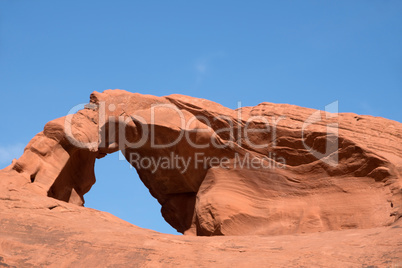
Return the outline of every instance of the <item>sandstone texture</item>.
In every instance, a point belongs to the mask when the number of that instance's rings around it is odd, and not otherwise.
[[[0,267],[209,267],[385,267],[400,267],[402,263],[402,240],[401,235],[402,225],[400,221],[389,227],[377,227],[369,229],[355,229],[291,235],[263,236],[220,236],[204,237],[184,236],[163,234],[134,226],[107,213],[81,207],[53,199],[31,195],[20,191],[6,193],[2,191],[0,197],[1,201],[0,220]]]
[[[402,124],[382,118],[345,113],[335,113],[332,106],[325,112],[284,104],[262,103],[254,107],[244,107],[233,110],[207,100],[178,95],[158,97],[119,90],[108,90],[102,93],[92,92],[89,104],[69,115],[51,121],[27,145],[23,155],[0,173],[0,266],[42,266],[65,267],[88,266],[140,266],[149,267],[182,265],[215,266],[270,266],[287,267],[310,266],[354,267],[402,267],[402,239],[401,235],[402,197]],[[161,213],[166,221],[185,236],[166,235],[136,227],[109,214],[84,207],[84,196],[95,182],[94,165],[96,159],[119,150],[136,169],[141,180],[162,206]]]

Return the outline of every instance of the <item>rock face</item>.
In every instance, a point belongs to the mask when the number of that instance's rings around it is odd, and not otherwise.
[[[96,159],[119,150],[136,169],[142,181],[162,206],[161,212],[166,221],[180,232],[189,235],[209,236],[218,235],[278,235],[390,226],[402,216],[402,124],[381,118],[324,112],[283,104],[262,103],[254,107],[248,107],[232,110],[210,101],[179,95],[160,97],[131,93],[121,90],[108,90],[102,93],[95,92],[91,95],[89,105],[73,114],[46,123],[43,131],[35,136],[26,147],[23,155],[0,173],[0,187],[5,191],[23,191],[33,195],[48,197],[78,205],[84,205],[84,196],[95,182],[94,165]]]
[[[27,145],[23,155],[0,173],[0,267],[97,267],[101,266],[126,267],[216,266],[283,267],[315,266],[346,267],[398,267],[402,265],[402,235],[401,231],[402,199],[402,124],[381,118],[333,113],[333,106],[326,112],[282,104],[262,103],[256,106],[232,110],[210,101],[178,95],[159,97],[131,93],[120,90],[108,90],[102,93],[93,92],[90,103],[68,116],[51,121]],[[107,213],[83,207],[84,196],[95,182],[94,169],[96,159],[119,150],[136,169],[142,181],[162,206],[161,212],[166,221],[186,236],[167,235],[136,227]],[[193,237],[190,235],[207,236],[229,235],[227,237]]]
[[[360,267],[400,267],[402,263],[402,224],[400,220],[391,227],[379,227],[368,229],[354,229],[295,235],[261,236],[223,236],[205,237],[183,236],[162,234],[134,226],[107,213],[78,206],[42,196],[32,194],[25,190],[5,191],[0,187],[0,267],[157,267]]]

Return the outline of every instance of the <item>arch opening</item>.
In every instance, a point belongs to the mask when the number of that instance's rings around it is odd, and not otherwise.
[[[142,228],[150,229],[158,232],[178,235],[179,233],[164,220],[161,214],[161,206],[156,199],[151,196],[149,191],[141,181],[136,171],[119,152],[104,157],[95,161],[95,168],[96,182],[85,196],[85,207],[96,209],[110,213],[117,217]]]

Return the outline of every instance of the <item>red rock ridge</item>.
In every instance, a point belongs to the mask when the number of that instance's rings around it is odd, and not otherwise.
[[[94,165],[96,159],[120,150],[136,169],[142,181],[162,206],[162,214],[166,221],[181,233],[204,236],[219,235],[274,235],[389,226],[402,216],[402,124],[387,119],[346,113],[335,114],[284,104],[262,103],[254,107],[244,107],[237,110],[231,110],[211,101],[179,95],[160,97],[131,93],[121,90],[108,90],[102,93],[95,92],[91,94],[90,103],[74,114],[53,120],[46,124],[43,131],[35,136],[26,147],[23,155],[0,173],[0,186],[9,191],[21,190],[79,205],[84,204],[84,196],[95,182]],[[153,167],[145,168],[140,166],[139,159],[171,158],[173,154],[189,162],[187,168],[178,167],[157,169]],[[212,157],[225,160],[225,164],[208,162]],[[264,167],[254,168],[246,165],[253,160]],[[197,155],[208,160],[198,162]],[[330,154],[325,154],[328,148],[333,149]],[[335,128],[338,136],[332,135]],[[174,142],[173,146],[162,146]],[[135,155],[138,162],[132,160]]]

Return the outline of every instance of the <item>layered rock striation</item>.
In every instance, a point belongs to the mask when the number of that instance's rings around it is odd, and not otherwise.
[[[225,235],[281,235],[330,231],[335,230],[372,228],[390,226],[402,216],[402,124],[382,118],[345,113],[335,113],[331,109],[325,112],[284,104],[262,103],[254,107],[244,107],[233,110],[207,100],[178,95],[158,97],[119,90],[107,90],[102,93],[95,92],[91,94],[89,103],[76,112],[49,122],[27,145],[23,155],[0,173],[0,186],[4,192],[25,192],[32,196],[49,197],[78,205],[84,205],[84,196],[95,182],[94,164],[97,159],[120,150],[126,158],[136,169],[141,180],[162,206],[161,212],[165,220],[179,232],[190,235],[206,236]]]

